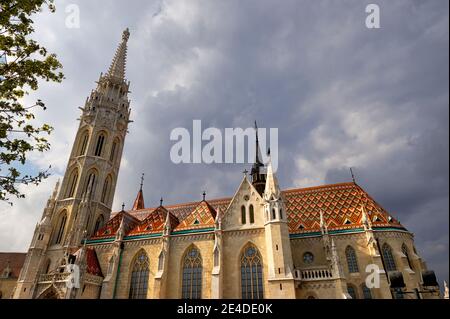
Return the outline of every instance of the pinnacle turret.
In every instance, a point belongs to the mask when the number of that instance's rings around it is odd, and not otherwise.
[[[122,40],[117,49],[114,57],[107,73],[106,76],[115,79],[124,81],[125,79],[126,60],[127,54],[127,42],[129,38],[130,33],[128,28],[123,31]]]
[[[258,129],[256,121],[255,122],[255,133],[256,137],[255,144],[255,160],[251,170],[252,183],[260,195],[261,195],[264,190],[265,180],[265,175],[262,171],[263,167],[264,169],[264,164],[261,162],[260,157],[260,149],[259,144]]]
[[[268,200],[274,199],[278,199],[280,197],[281,191],[278,182],[277,178],[273,170],[272,164],[270,159],[267,167],[266,180],[264,193],[264,197]]]

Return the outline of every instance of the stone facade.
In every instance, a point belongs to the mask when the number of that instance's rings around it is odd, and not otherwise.
[[[82,111],[80,124],[63,181],[56,187],[36,228],[13,298],[78,298],[95,299],[156,298],[374,298],[413,297],[409,294],[395,295],[387,271],[401,273],[406,286],[403,291],[424,290],[421,274],[427,268],[414,246],[413,235],[379,205],[356,183],[347,183],[281,191],[270,161],[265,167],[259,160],[259,146],[256,138],[256,159],[249,178],[245,172],[233,198],[181,204],[146,208],[144,204],[142,183],[132,209],[110,214],[130,113],[128,94],[129,86],[125,79],[126,45],[129,35],[126,29],[108,73],[100,76],[97,87],[89,96]],[[379,270],[379,285],[367,287],[366,280],[374,266]],[[439,292],[421,294],[423,298],[439,297]],[[69,265],[75,265],[79,272],[68,272]],[[74,277],[78,285],[68,285]]]

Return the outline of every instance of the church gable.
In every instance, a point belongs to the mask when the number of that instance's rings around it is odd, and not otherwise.
[[[198,229],[207,228],[213,228],[215,225],[215,220],[217,213],[213,207],[206,201],[201,201],[197,206],[174,230],[174,232],[181,231]]]
[[[160,206],[154,210],[143,220],[126,235],[146,234],[155,233],[159,233],[163,232],[167,216],[167,214],[170,214],[169,219],[171,224],[171,228],[178,226],[178,219],[165,208],[162,206]]]
[[[120,211],[122,212],[117,213],[114,217],[107,222],[105,226],[99,229],[90,239],[94,239],[114,237],[118,230],[123,218],[124,222],[124,230],[126,234],[130,229],[135,227],[140,221],[125,211]]]
[[[262,198],[254,187],[245,176],[225,212],[223,220],[223,226],[225,229],[236,228],[260,227],[264,226],[264,222],[262,210]]]

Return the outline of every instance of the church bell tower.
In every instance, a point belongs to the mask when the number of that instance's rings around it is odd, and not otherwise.
[[[68,262],[68,256],[76,251],[81,245],[83,239],[95,232],[110,218],[111,211],[119,170],[130,114],[130,101],[128,97],[130,83],[125,78],[125,73],[127,50],[127,44],[130,34],[127,28],[122,35],[122,39],[117,49],[110,66],[106,74],[100,74],[96,87],[87,98],[81,110],[80,122],[64,176],[61,185],[56,187],[45,208],[41,221],[36,225],[35,234],[31,244],[14,293],[14,298],[36,298],[38,293],[39,276],[61,268]]]

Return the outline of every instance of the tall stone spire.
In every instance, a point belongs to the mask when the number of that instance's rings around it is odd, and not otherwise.
[[[144,203],[143,188],[144,174],[142,174],[140,188],[138,192],[137,196],[134,202],[133,207],[132,209],[135,210],[144,209],[145,207]]]
[[[256,137],[255,146],[255,160],[251,170],[252,182],[252,183],[256,189],[259,193],[261,195],[264,190],[265,184],[265,175],[262,171],[261,173],[261,169],[265,165],[261,162],[260,157],[259,139],[258,134],[258,129],[256,121],[255,122],[255,133]]]
[[[129,38],[130,33],[128,28],[123,31],[122,40],[117,49],[114,57],[108,71],[106,75],[111,78],[119,80],[125,80],[126,57],[127,55],[127,42]]]
[[[99,76],[96,88],[92,90],[81,109],[82,113],[79,119],[79,125],[70,155],[66,171],[60,187],[56,187],[47,205],[42,223],[37,225],[33,239],[30,245],[24,266],[14,294],[14,298],[33,298],[37,288],[35,284],[39,278],[41,266],[50,257],[55,260],[60,260],[67,257],[68,252],[76,251],[82,244],[82,240],[94,230],[102,225],[104,220],[109,220],[125,141],[131,112],[128,96],[130,83],[125,80],[125,71],[127,48],[127,44],[130,34],[128,29],[123,32],[122,40],[117,49],[108,72]]]
[[[277,178],[273,170],[272,164],[270,158],[269,161],[267,168],[266,182],[265,184],[264,197],[268,200],[273,199],[277,199],[280,197],[281,193]]]

